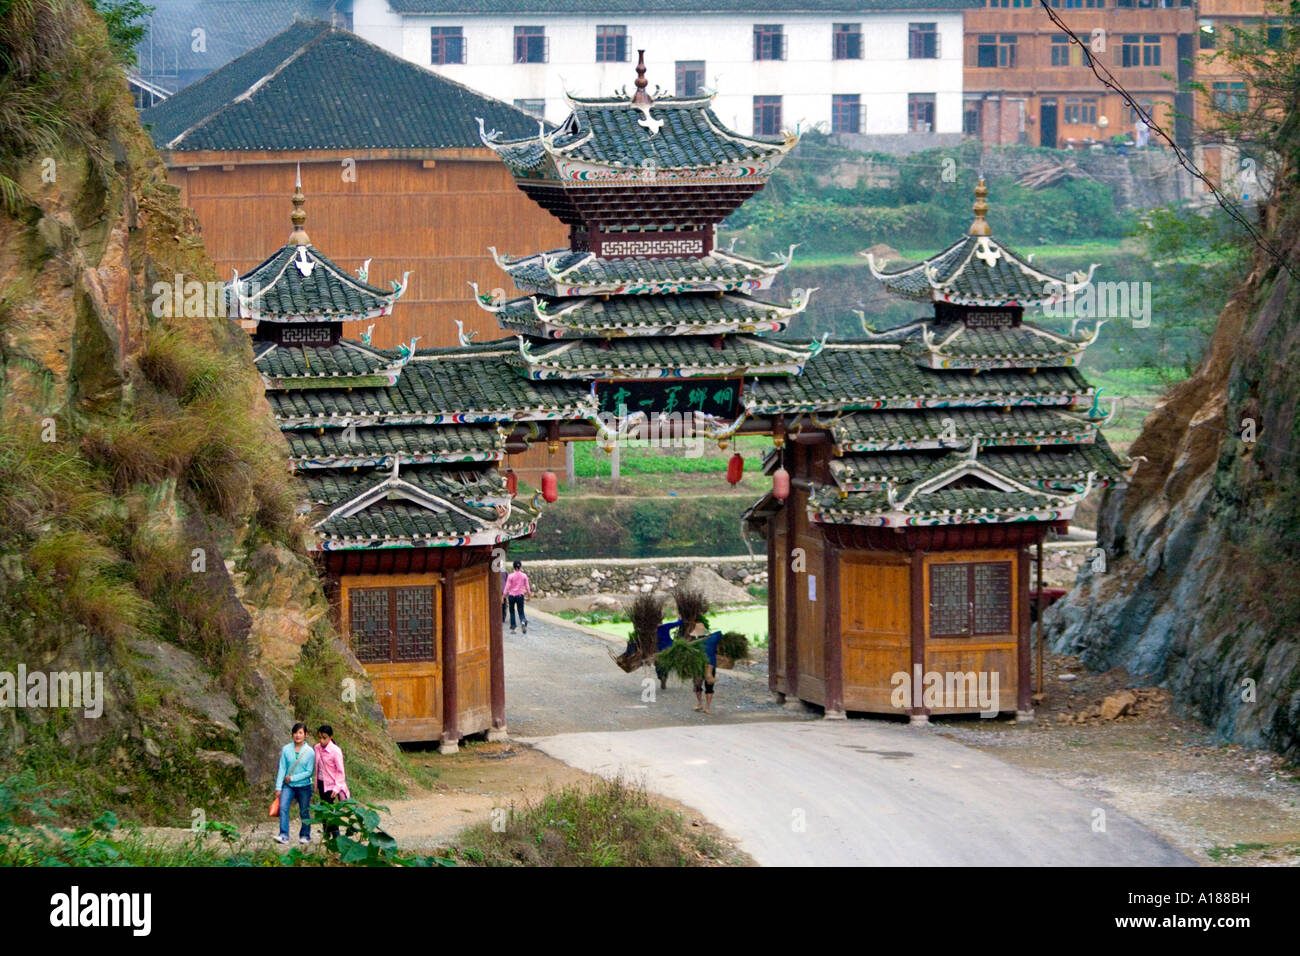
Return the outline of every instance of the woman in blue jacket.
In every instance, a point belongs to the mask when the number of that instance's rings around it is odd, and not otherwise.
[[[315,756],[313,747],[306,743],[306,726],[302,723],[294,723],[292,730],[292,742],[285,745],[280,754],[276,785],[280,797],[278,842],[284,844],[289,842],[290,821],[290,804],[296,800],[299,806],[300,824],[299,843],[310,844],[310,823],[309,808],[315,776]]]

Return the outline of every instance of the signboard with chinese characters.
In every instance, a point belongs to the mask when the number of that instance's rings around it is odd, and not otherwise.
[[[696,411],[725,420],[732,420],[739,416],[742,380],[721,378],[673,378],[641,381],[609,381],[596,383],[596,393],[601,412],[618,415],[622,406],[628,414],[639,411],[651,416],[662,414],[688,415]]]

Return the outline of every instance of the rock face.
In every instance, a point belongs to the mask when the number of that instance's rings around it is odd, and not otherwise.
[[[1124,666],[1132,675],[1167,686],[1178,709],[1211,725],[1224,739],[1275,749],[1293,758],[1300,756],[1300,487],[1297,477],[1300,452],[1300,283],[1261,251],[1251,273],[1226,306],[1202,364],[1191,378],[1170,390],[1150,416],[1129,454],[1146,457],[1129,487],[1110,490],[1101,505],[1098,540],[1108,559],[1103,573],[1084,563],[1074,589],[1044,616],[1047,632],[1057,650],[1079,654],[1092,667]],[[1300,271],[1300,205],[1293,190],[1268,207],[1266,227],[1292,270]]]
[[[101,673],[103,715],[84,719],[74,708],[0,709],[0,772],[34,766],[56,792],[73,795],[70,814],[110,808],[125,816],[189,825],[189,807],[212,813],[247,806],[248,787],[267,791],[292,721],[331,721],[362,763],[397,765],[361,669],[337,638],[289,496],[282,437],[270,419],[246,333],[206,308],[180,315],[156,308],[160,281],[169,298],[174,277],[219,287],[192,214],[183,206],[133,108],[121,69],[109,56],[102,22],[84,4],[35,5],[35,17],[54,21],[4,35],[16,8],[0,11],[0,53],[38,33],[45,39],[13,60],[31,64],[48,81],[49,110],[62,124],[26,138],[43,149],[15,147],[14,129],[0,129],[0,175],[13,184],[0,207],[0,668]],[[338,684],[354,678],[360,699],[343,704]]]

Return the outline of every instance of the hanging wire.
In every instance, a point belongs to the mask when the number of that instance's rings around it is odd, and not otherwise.
[[[1300,279],[1300,274],[1288,263],[1284,254],[1257,229],[1242,212],[1239,206],[1227,197],[1192,160],[1165,129],[1156,122],[1151,112],[1144,108],[1099,60],[1092,55],[1089,45],[1072,30],[1045,0],[1038,1],[1053,23],[1083,50],[1085,62],[1100,82],[1108,89],[1119,95],[1153,132],[1167,143],[1178,163],[1202,183],[1226,212],[1247,231],[1255,245],[1267,253],[1277,265],[1294,278]]]

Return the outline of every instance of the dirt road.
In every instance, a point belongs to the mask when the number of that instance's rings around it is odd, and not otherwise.
[[[510,634],[507,623],[504,639],[507,711],[507,725],[512,738],[531,738],[561,733],[626,730],[675,725],[698,726],[765,720],[809,720],[809,714],[784,710],[770,699],[763,668],[745,675],[721,672],[711,716],[696,712],[692,688],[671,677],[667,689],[660,689],[652,668],[642,668],[630,674],[623,673],[609,658],[609,651],[622,651],[622,642],[612,642],[557,623],[557,619],[531,612],[529,632]]]
[[[537,748],[573,766],[606,776],[621,774],[694,809],[719,826],[761,865],[815,866],[840,865],[993,865],[1178,866],[1192,863],[1143,826],[1110,807],[921,728],[858,720],[787,723],[766,722],[726,727],[669,727],[619,733],[562,734],[535,742]]]

